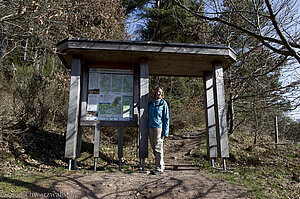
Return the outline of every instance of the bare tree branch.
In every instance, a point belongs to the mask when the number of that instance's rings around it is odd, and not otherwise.
[[[276,31],[280,38],[283,43],[284,46],[286,47],[293,57],[295,57],[300,64],[300,57],[298,53],[292,48],[290,44],[285,37],[282,32],[277,22],[274,14],[273,9],[271,5],[269,0],[265,0],[265,2],[267,6],[270,16],[271,21]]]
[[[297,59],[298,63],[300,63],[300,58],[299,54],[292,48],[299,48],[300,50],[300,44],[294,43],[289,43],[286,39],[282,40],[284,39],[280,36],[281,40],[274,38],[261,35],[258,34],[252,31],[246,29],[242,27],[237,24],[229,22],[219,17],[209,17],[195,12],[184,5],[178,0],[174,1],[182,8],[186,10],[195,16],[205,20],[219,22],[226,25],[230,27],[232,27],[251,36],[255,38],[261,42],[268,48],[277,53],[286,56],[291,56]],[[278,44],[284,46],[284,48],[277,48],[273,46],[269,43],[267,42],[270,42]],[[281,35],[283,36],[282,32],[280,31]],[[288,50],[284,50],[285,47]],[[276,27],[277,26],[273,27],[276,28]]]

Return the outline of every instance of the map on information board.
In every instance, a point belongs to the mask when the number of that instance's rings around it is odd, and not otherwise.
[[[88,99],[87,110],[87,120],[99,120],[122,121],[127,121],[132,119],[133,109],[133,70],[119,70],[107,69],[91,68],[89,71]]]

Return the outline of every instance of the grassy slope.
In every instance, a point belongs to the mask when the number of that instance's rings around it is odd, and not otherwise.
[[[276,147],[270,137],[265,136],[260,138],[259,143],[254,146],[250,143],[253,143],[251,134],[243,132],[239,132],[230,137],[230,158],[226,161],[227,167],[227,171],[222,170],[222,164],[219,159],[217,163],[217,169],[211,169],[208,162],[204,162],[204,157],[198,159],[197,163],[202,165],[212,176],[232,183],[237,185],[241,185],[247,188],[252,193],[255,198],[299,198],[300,192],[300,181],[299,177],[300,171],[300,144],[291,143],[286,141],[285,143]],[[203,147],[201,155],[205,150]]]

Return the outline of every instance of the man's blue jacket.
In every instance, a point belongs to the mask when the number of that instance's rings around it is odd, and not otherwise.
[[[149,117],[148,126],[151,127],[158,128],[162,128],[162,136],[168,136],[169,134],[169,112],[167,102],[163,99],[152,99],[148,104],[148,109]]]

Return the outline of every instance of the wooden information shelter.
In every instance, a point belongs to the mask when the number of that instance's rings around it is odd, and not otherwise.
[[[147,117],[148,113],[149,75],[196,77],[203,77],[205,98],[207,143],[207,152],[213,163],[216,158],[223,158],[223,165],[225,170],[225,158],[229,157],[224,84],[223,73],[236,59],[236,55],[231,48],[223,46],[176,43],[121,41],[79,39],[67,39],[57,43],[57,54],[65,66],[71,69],[71,78],[65,152],[65,158],[69,159],[69,171],[72,167],[72,160],[74,160],[74,169],[76,169],[76,159],[80,156],[81,142],[81,126],[88,126],[95,127],[94,147],[95,171],[97,166],[97,158],[99,157],[100,127],[104,126],[119,127],[119,141],[118,154],[121,170],[121,159],[123,155],[123,127],[138,127],[138,155],[141,165],[144,171],[144,161],[148,156],[148,125]]]

